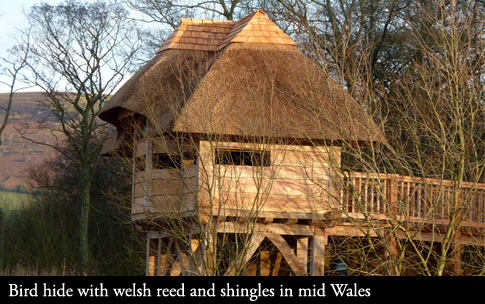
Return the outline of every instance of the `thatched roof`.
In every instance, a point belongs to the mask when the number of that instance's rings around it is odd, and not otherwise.
[[[125,109],[145,116],[155,124],[159,132],[184,132],[188,133],[278,137],[333,141],[348,140],[362,143],[372,141],[385,142],[383,135],[358,103],[320,68],[296,48],[295,43],[259,10],[237,22],[194,19],[183,19],[180,28],[169,37],[152,60],[136,73],[108,102],[100,115],[101,118],[115,125],[119,125],[118,116],[120,110]]]

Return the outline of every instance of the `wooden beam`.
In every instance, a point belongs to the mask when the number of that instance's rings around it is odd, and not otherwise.
[[[311,219],[321,221],[328,221],[335,220],[338,216],[340,219],[340,213],[341,212],[329,209],[327,210],[321,210],[313,212],[297,212],[275,211],[269,211],[259,210],[255,213],[254,210],[237,209],[225,208],[221,207],[221,212],[224,216],[229,217],[241,217],[250,219],[255,221],[258,218],[288,219]],[[218,213],[216,207],[212,208],[207,205],[211,205],[211,204],[201,202],[199,209],[200,215],[210,216],[211,215],[213,216]]]
[[[266,236],[269,240],[271,240],[281,253],[285,259],[288,264],[292,269],[297,276],[306,276],[307,274],[306,270],[301,260],[295,255],[294,251],[287,243],[281,235],[271,233],[267,233]]]
[[[295,224],[295,225],[276,223],[265,224],[263,223],[253,223],[249,224],[245,223],[226,222],[225,221],[223,225],[219,224],[215,226],[216,231],[220,233],[249,233],[253,232],[264,233],[269,233],[285,235],[290,235],[311,236],[315,233],[315,229],[324,230],[312,226]]]
[[[247,264],[253,255],[259,247],[260,243],[261,244],[265,237],[265,235],[260,233],[253,233],[250,238],[247,245],[247,251],[241,261],[235,261],[235,263],[227,270],[226,275],[231,276],[235,275],[236,273],[236,267],[240,267],[239,268],[243,267],[243,265]],[[235,265],[238,264],[240,265]]]

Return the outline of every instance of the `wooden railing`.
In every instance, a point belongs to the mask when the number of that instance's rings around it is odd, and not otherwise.
[[[384,174],[351,172],[347,174],[343,187],[344,216],[349,216],[355,218],[361,218],[366,217],[376,219],[385,219],[391,217],[412,222],[426,222],[438,224],[447,224],[451,216],[456,215],[461,222],[462,226],[485,227],[485,184],[479,183],[462,182],[461,185],[454,181],[412,177],[390,174]]]

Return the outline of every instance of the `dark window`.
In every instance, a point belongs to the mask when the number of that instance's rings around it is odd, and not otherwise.
[[[181,168],[181,160],[180,155],[157,154],[153,154],[153,169],[158,169]]]
[[[270,166],[271,162],[270,153],[269,151],[251,150],[243,150],[229,149],[225,150],[221,149],[215,151],[215,163],[218,164],[230,165],[253,166]]]

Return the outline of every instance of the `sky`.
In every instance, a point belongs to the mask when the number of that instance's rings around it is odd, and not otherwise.
[[[7,57],[8,53],[7,51],[16,44],[15,36],[19,29],[22,30],[28,28],[28,22],[23,12],[28,10],[32,5],[43,3],[54,5],[65,1],[63,0],[0,0],[0,58]],[[6,76],[0,70],[0,93],[9,93],[10,88],[1,82],[2,81],[9,83],[10,79]],[[32,87],[34,88],[23,89],[19,92],[36,91],[40,91],[39,87]],[[3,63],[0,59],[0,69],[1,69]],[[117,87],[119,88],[127,79],[126,79]],[[81,0],[85,2],[90,0]],[[20,88],[22,87],[20,83]]]
[[[24,29],[28,27],[28,22],[22,12],[34,4],[39,4],[42,1],[22,0],[0,0],[0,57],[5,57],[7,54],[7,50],[11,48],[15,44],[15,40],[13,37],[18,29]],[[61,0],[43,0],[42,2],[52,4],[56,4],[62,2]],[[8,92],[8,87],[4,85],[0,84],[0,93]],[[0,76],[0,80],[8,81],[8,79]],[[29,90],[31,91],[39,90],[34,88]]]

